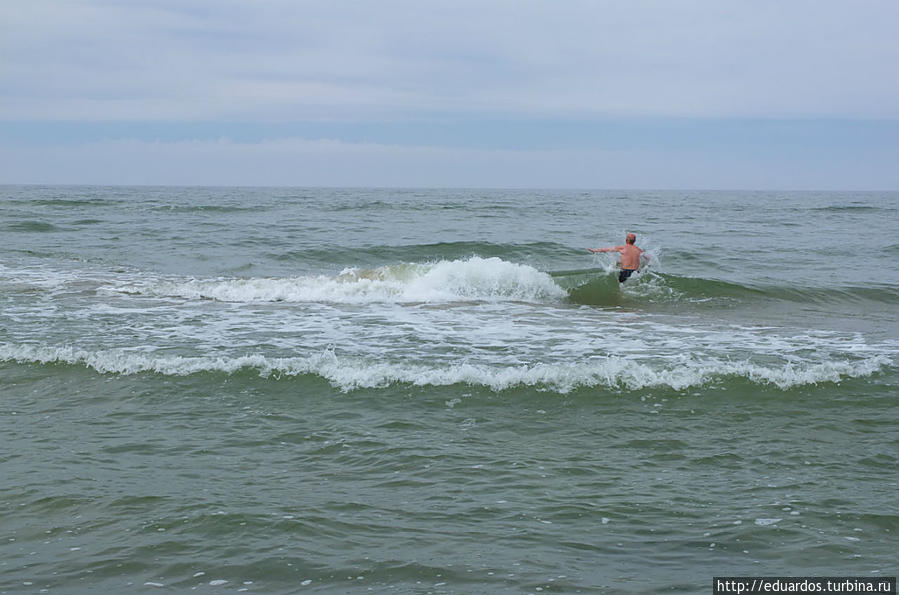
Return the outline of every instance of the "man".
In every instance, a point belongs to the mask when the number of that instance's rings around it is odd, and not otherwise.
[[[626,236],[626,244],[613,247],[609,247],[596,249],[588,249],[591,253],[604,252],[619,252],[621,255],[621,268],[618,279],[620,284],[624,282],[635,272],[639,270],[641,259],[646,259],[650,258],[639,248],[635,245],[636,235],[629,232]]]

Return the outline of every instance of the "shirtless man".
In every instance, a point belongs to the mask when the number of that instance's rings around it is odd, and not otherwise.
[[[648,259],[648,255],[641,249],[635,245],[636,235],[629,232],[626,236],[626,244],[613,247],[600,248],[596,249],[592,248],[587,250],[594,253],[601,252],[619,252],[621,255],[621,268],[618,279],[620,284],[625,281],[635,272],[639,270],[641,259]]]

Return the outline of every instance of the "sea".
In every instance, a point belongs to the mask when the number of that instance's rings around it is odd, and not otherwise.
[[[45,186],[6,186],[0,196],[0,593],[709,593],[720,576],[896,576],[899,549],[899,192],[814,192]],[[631,231],[649,258],[637,276],[618,284],[616,253],[592,254],[587,248],[620,245]]]

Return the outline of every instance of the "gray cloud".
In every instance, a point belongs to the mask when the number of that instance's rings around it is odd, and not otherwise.
[[[32,0],[0,6],[0,35],[5,64],[0,72],[0,99],[5,119],[159,120],[228,119],[251,121],[400,118],[435,113],[480,113],[526,117],[673,116],[696,117],[899,117],[899,84],[895,76],[899,47],[895,33],[899,5],[891,1],[816,1],[729,3],[705,1],[428,2],[398,1],[335,3],[271,0],[253,2],[190,0],[153,2]]]

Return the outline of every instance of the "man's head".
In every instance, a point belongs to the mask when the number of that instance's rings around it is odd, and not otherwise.
[[[636,239],[636,235],[632,233],[628,233],[626,236],[626,243],[629,244],[634,244]]]

